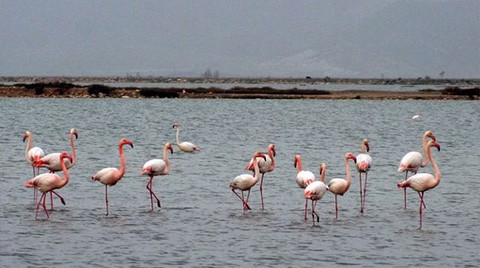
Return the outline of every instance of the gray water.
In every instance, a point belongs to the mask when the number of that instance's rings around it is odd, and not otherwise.
[[[0,262],[2,267],[161,267],[169,265],[189,267],[312,267],[321,266],[478,267],[480,260],[478,255],[480,211],[479,193],[480,127],[480,106],[478,101],[456,101],[274,100],[102,99],[25,99],[0,99],[0,179],[1,187]],[[327,162],[327,179],[344,176],[343,156],[348,150],[358,155],[362,138],[369,138],[374,165],[369,174],[366,208],[364,215],[359,213],[358,177],[352,166],[352,185],[346,195],[339,197],[339,220],[335,219],[334,196],[328,192],[317,206],[320,222],[315,225],[303,219],[303,191],[295,183],[294,154],[302,154],[304,168],[317,174],[321,162]],[[32,177],[32,169],[24,160],[25,144],[21,141],[25,130],[32,131],[34,145],[42,147],[46,153],[69,150],[68,133],[73,126],[78,129],[77,152],[78,162],[70,171],[70,183],[58,192],[66,198],[66,207],[57,200],[48,220],[41,209],[36,222],[32,188],[23,188],[23,183]],[[425,193],[426,208],[423,229],[418,231],[418,195],[409,189],[408,210],[403,210],[403,191],[395,186],[404,176],[396,171],[400,160],[407,151],[420,150],[422,133],[428,129],[432,129],[443,149],[433,153],[442,173],[442,181],[436,188]],[[265,175],[265,210],[261,211],[258,185],[253,188],[250,200],[252,210],[243,215],[241,203],[227,186],[235,176],[243,173],[252,153],[266,148],[269,143],[274,143],[277,149],[276,170]],[[150,212],[150,201],[146,187],[147,177],[138,175],[146,160],[160,157],[164,142],[174,142],[175,132],[171,125],[176,121],[183,125],[180,140],[193,142],[202,148],[200,153],[188,154],[176,150],[171,156],[172,174],[156,177],[153,188],[162,201],[162,207]],[[123,137],[133,140],[134,148],[126,148],[127,170],[123,180],[109,188],[110,215],[105,217],[104,186],[89,179],[100,168],[119,165],[117,142]],[[414,114],[423,114],[423,120],[411,120]],[[429,166],[424,172],[433,172]]]

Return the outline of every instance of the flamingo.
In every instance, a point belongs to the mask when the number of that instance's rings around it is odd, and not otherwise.
[[[264,210],[263,191],[263,185],[264,177],[265,173],[273,171],[275,167],[275,163],[274,158],[276,154],[276,150],[274,144],[270,144],[267,148],[267,152],[266,157],[264,160],[260,159],[259,164],[259,170],[262,175],[260,183],[260,190],[261,200],[262,210]],[[254,170],[254,158],[252,158],[247,166],[246,170]]]
[[[316,205],[318,201],[322,199],[325,193],[328,189],[328,188],[325,183],[326,171],[326,165],[327,164],[323,163],[320,166],[320,180],[318,181],[314,181],[307,186],[306,187],[304,191],[304,196],[306,200],[306,202],[309,198],[312,202],[312,217],[313,225],[315,225],[315,215],[318,223],[319,221],[319,217],[317,213],[316,212]]]
[[[399,188],[405,188],[409,187],[418,192],[420,198],[419,215],[420,226],[419,229],[422,229],[422,225],[423,209],[425,207],[424,196],[425,191],[432,189],[439,185],[441,178],[441,174],[439,170],[438,166],[431,153],[431,148],[435,146],[439,152],[440,150],[440,145],[434,140],[430,140],[427,144],[427,148],[426,155],[428,159],[431,163],[433,168],[434,175],[427,173],[419,173],[414,175],[410,177],[405,181],[398,183],[397,186]]]
[[[370,155],[366,154],[369,150],[369,144],[368,139],[364,139],[362,142],[362,148],[361,153],[356,156],[357,161],[356,162],[356,168],[359,174],[360,186],[360,197],[361,205],[360,212],[363,213],[365,204],[367,180],[368,172],[372,165],[372,159]],[[365,173],[365,180],[363,188],[363,195],[362,192],[362,173]]]
[[[297,170],[296,182],[300,188],[304,189],[315,180],[315,176],[311,171],[307,171],[302,169],[302,163],[301,156],[297,154],[294,158],[294,167],[298,169]],[[304,219],[307,220],[308,199],[306,199],[305,202],[304,215]]]
[[[409,171],[416,174],[420,167],[426,167],[429,161],[428,158],[424,158],[420,152],[412,151],[408,153],[401,159],[399,167],[398,172],[405,172],[405,180],[407,180]],[[422,148],[425,155],[427,154],[427,146],[428,138],[432,139],[432,140],[436,141],[436,138],[432,132],[432,131],[428,130],[423,134],[422,139]],[[406,188],[404,188],[404,209],[408,208],[407,207],[407,201]]]
[[[231,188],[232,192],[236,194],[238,198],[242,201],[243,205],[243,214],[245,214],[246,210],[251,210],[250,206],[248,205],[248,201],[250,193],[251,188],[258,182],[259,178],[259,174],[260,172],[259,167],[261,159],[266,160],[266,156],[261,152],[257,152],[253,155],[254,163],[254,176],[247,174],[243,174],[236,177],[234,179],[229,186]],[[242,193],[242,197],[234,190],[239,189]],[[248,191],[246,201],[244,198],[244,191]]]
[[[118,147],[120,158],[120,169],[110,167],[102,169],[95,174],[91,178],[92,181],[98,181],[105,185],[105,193],[106,213],[107,217],[109,213],[108,200],[108,193],[107,186],[111,186],[115,185],[118,181],[122,179],[126,169],[126,161],[123,146],[127,144],[133,148],[133,144],[129,139],[122,138],[119,142]]]
[[[47,155],[46,155],[41,158],[33,163],[37,167],[44,167],[48,169],[50,173],[54,173],[62,170],[62,168],[59,157],[60,153],[52,153]],[[72,161],[63,160],[65,163],[67,169],[69,169],[75,165],[76,161],[76,153],[74,141],[74,137],[78,140],[78,131],[73,127],[70,131],[70,135],[71,157]],[[53,211],[53,203],[52,192],[50,192],[51,204],[51,208]]]
[[[356,157],[351,153],[349,152],[345,154],[344,161],[345,165],[346,177],[345,179],[341,178],[334,178],[329,181],[328,186],[328,190],[334,194],[335,196],[335,203],[336,219],[338,219],[338,210],[337,195],[339,195],[343,196],[348,190],[350,186],[351,182],[351,172],[348,160],[350,159],[354,161],[355,164],[356,162]]]
[[[32,166],[33,173],[33,177],[39,175],[39,168],[35,169],[34,162],[38,160],[45,155],[43,150],[39,147],[32,147],[32,133],[29,131],[25,131],[23,138],[23,142],[27,141],[25,153],[25,158],[28,164]],[[34,202],[36,202],[37,198],[37,188],[34,187]]]
[[[184,152],[193,152],[200,151],[200,149],[194,144],[190,142],[180,142],[179,139],[180,125],[176,122],[173,124],[173,128],[177,129],[176,134],[176,144],[179,149]]]
[[[64,176],[63,180],[59,175],[52,173],[46,173],[38,175],[32,179],[29,180],[24,183],[24,187],[31,187],[36,188],[42,192],[42,194],[36,207],[36,211],[35,218],[37,221],[38,211],[41,203],[42,204],[48,220],[49,216],[45,203],[45,199],[48,192],[52,192],[59,197],[65,206],[65,200],[58,194],[53,190],[63,188],[68,183],[69,179],[69,175],[65,164],[64,159],[68,159],[72,162],[72,158],[65,152],[61,152],[59,156],[59,161],[61,165]]]
[[[169,143],[165,143],[163,150],[163,159],[153,159],[146,162],[143,167],[141,171],[141,175],[145,175],[150,177],[146,187],[149,190],[151,202],[151,209],[153,212],[153,196],[157,201],[158,207],[161,207],[160,199],[155,195],[152,190],[153,178],[158,175],[165,175],[169,174],[170,170],[170,162],[168,158],[168,149],[173,155],[173,146]]]

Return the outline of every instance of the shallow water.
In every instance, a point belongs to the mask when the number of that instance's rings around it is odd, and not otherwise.
[[[0,257],[2,267],[85,267],[146,267],[172,265],[191,267],[279,267],[302,267],[323,265],[462,267],[476,267],[480,262],[477,252],[480,209],[477,183],[479,178],[480,142],[480,106],[474,101],[259,100],[109,99],[0,99],[0,150],[1,216]],[[352,167],[352,185],[349,192],[339,199],[339,220],[335,219],[333,194],[327,193],[317,206],[321,221],[313,227],[311,220],[303,221],[303,192],[295,183],[294,154],[302,154],[304,168],[312,171],[318,176],[319,163],[327,162],[327,179],[345,176],[342,157],[348,150],[358,155],[362,138],[369,138],[374,165],[369,174],[366,210],[363,215],[359,213],[358,175]],[[55,209],[48,220],[41,209],[36,222],[32,189],[23,188],[23,182],[32,177],[32,170],[24,160],[23,131],[30,130],[33,134],[34,145],[42,147],[46,153],[68,150],[68,132],[71,127],[77,128],[80,137],[76,141],[78,162],[70,171],[70,183],[58,192],[66,198],[66,207],[55,198]],[[410,189],[407,210],[403,210],[403,191],[395,187],[404,175],[397,172],[398,164],[404,154],[412,150],[420,150],[421,136],[427,128],[434,131],[443,150],[433,153],[442,173],[442,180],[439,186],[425,194],[427,208],[425,212],[423,230],[418,230],[418,195]],[[269,143],[274,143],[277,150],[275,171],[265,175],[265,210],[261,212],[258,185],[252,191],[250,202],[252,210],[243,216],[241,203],[228,188],[229,181],[244,172],[252,152],[265,149]],[[138,174],[146,160],[161,157],[162,144],[175,141],[175,131],[171,125],[176,121],[183,125],[179,139],[194,142],[202,149],[198,154],[186,154],[176,150],[170,157],[172,164],[171,174],[154,179],[154,190],[161,199],[162,207],[150,212],[150,200],[146,188],[147,178]],[[100,168],[119,165],[117,143],[123,137],[133,140],[134,148],[126,148],[127,170],[124,178],[116,185],[109,188],[110,215],[105,217],[104,186],[89,179]],[[422,120],[410,120],[414,114],[423,114]],[[429,166],[424,172],[432,172]]]

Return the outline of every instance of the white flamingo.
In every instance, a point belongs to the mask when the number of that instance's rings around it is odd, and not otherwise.
[[[163,159],[153,159],[146,162],[141,170],[141,174],[144,175],[149,176],[150,178],[146,186],[149,192],[151,201],[151,209],[153,212],[153,197],[157,200],[158,207],[161,207],[161,203],[159,198],[155,194],[152,189],[153,187],[153,177],[160,175],[168,175],[171,169],[170,162],[168,158],[168,153],[169,149],[173,155],[173,146],[169,143],[165,143],[163,150]]]
[[[45,155],[43,150],[39,147],[32,147],[32,133],[29,131],[25,131],[23,138],[23,142],[27,141],[25,153],[25,158],[28,164],[32,166],[33,173],[33,177],[39,175],[39,168],[34,167],[34,162],[39,160],[39,159]],[[34,187],[34,202],[36,202],[37,198],[37,188]]]
[[[194,144],[190,142],[180,142],[179,139],[180,126],[176,121],[173,125],[173,129],[174,127],[176,130],[176,144],[179,149],[184,152],[193,152],[200,151],[200,149]]]
[[[361,147],[362,147],[361,151],[362,153],[357,155],[356,158],[356,168],[359,174],[360,188],[360,197],[361,205],[360,212],[363,213],[364,211],[366,196],[366,192],[367,182],[368,172],[372,166],[372,157],[365,153],[369,152],[369,148],[370,150],[368,139],[363,139]],[[362,173],[365,173],[365,179],[363,189],[363,195],[362,192]]]
[[[294,159],[294,166],[297,170],[296,182],[299,187],[303,189],[304,189],[315,180],[315,176],[311,171],[303,170],[302,167],[302,161],[301,156],[297,154]],[[307,220],[308,199],[306,199],[305,202],[304,215],[304,219]]]
[[[260,190],[261,200],[262,210],[264,210],[263,188],[263,184],[264,178],[265,173],[274,171],[275,166],[275,162],[274,158],[276,154],[276,150],[274,144],[270,144],[267,148],[267,153],[265,154],[266,158],[264,159],[260,159],[259,164],[259,172],[262,174],[260,184]],[[254,170],[254,158],[252,158],[246,168],[248,170]]]
[[[420,167],[425,167],[428,165],[429,159],[426,157],[423,157],[422,153],[415,151],[411,151],[404,156],[401,160],[399,165],[398,172],[405,172],[405,180],[407,180],[409,171],[416,174]],[[427,155],[427,143],[429,138],[436,141],[436,138],[432,132],[432,131],[428,130],[423,134],[422,139],[422,146],[423,152],[425,156]],[[404,209],[408,208],[407,207],[407,199],[406,188],[404,188]]]
[[[322,199],[325,193],[328,189],[328,188],[325,183],[326,171],[326,165],[327,164],[323,163],[320,165],[320,178],[318,181],[314,181],[307,186],[304,191],[304,196],[307,202],[310,199],[312,202],[312,217],[313,225],[315,225],[315,215],[318,223],[319,221],[319,217],[317,213],[316,212],[316,205],[318,201]]]
[[[335,205],[336,219],[338,219],[338,207],[337,196],[339,195],[343,196],[348,190],[351,184],[351,172],[348,160],[350,159],[354,161],[355,164],[356,162],[356,158],[352,153],[348,152],[347,154],[346,152],[344,159],[346,176],[345,179],[341,178],[334,178],[329,181],[328,186],[328,190],[334,194],[335,198]]]
[[[424,196],[425,191],[432,189],[439,185],[441,178],[441,174],[438,167],[436,162],[433,157],[431,153],[431,148],[436,147],[440,152],[440,145],[434,140],[430,140],[427,144],[427,149],[426,156],[432,164],[434,175],[427,173],[418,173],[410,177],[406,180],[397,184],[397,188],[405,188],[409,187],[418,192],[420,198],[419,215],[420,225],[419,229],[423,228],[422,227],[423,207],[425,207]]]

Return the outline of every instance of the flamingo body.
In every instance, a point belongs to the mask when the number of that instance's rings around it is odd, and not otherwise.
[[[48,169],[52,172],[60,171],[61,169],[60,158],[59,159],[60,153],[52,153],[44,156],[35,162],[35,166],[40,167],[44,167]],[[72,161],[70,161],[66,159],[63,160],[65,163],[67,169],[69,169],[75,165],[76,161],[76,152],[75,148],[74,139],[73,138],[77,139],[78,137],[78,132],[73,127],[70,131],[70,137],[71,153]]]
[[[356,157],[351,153],[349,152],[345,154],[344,161],[345,165],[346,177],[345,179],[341,178],[334,178],[329,181],[328,186],[328,190],[334,194],[335,198],[335,205],[336,217],[338,220],[338,206],[337,197],[338,195],[342,196],[348,191],[351,184],[351,171],[350,169],[348,160],[350,159],[356,162]]]
[[[200,149],[194,144],[190,142],[184,141],[185,142],[180,142],[179,138],[180,126],[178,123],[174,123],[173,126],[173,128],[177,129],[176,136],[176,144],[179,149],[184,152],[188,152],[190,153],[198,151],[200,151]]]
[[[276,150],[274,144],[270,144],[267,148],[267,153],[262,155],[264,155],[264,157],[258,158],[258,162],[257,164],[259,168],[259,171],[262,175],[260,183],[260,190],[261,200],[262,210],[264,209],[263,192],[263,182],[265,173],[273,171],[275,167],[275,163],[274,158],[276,154]],[[246,168],[248,170],[254,170],[255,162],[254,158],[252,158]]]
[[[303,171],[298,172],[296,178],[296,182],[299,187],[303,189],[304,189],[315,180],[315,174],[314,176],[313,172],[309,171],[301,170]]]

